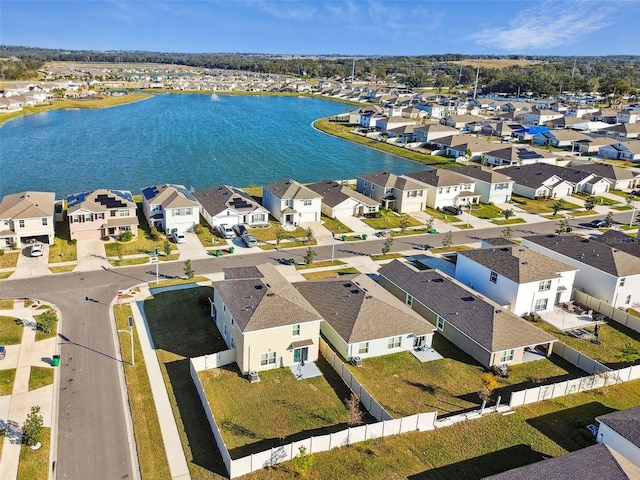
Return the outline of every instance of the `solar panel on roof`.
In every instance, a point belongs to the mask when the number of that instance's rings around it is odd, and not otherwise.
[[[96,202],[99,203],[109,209],[127,207],[126,203],[113,196],[106,194],[100,194],[96,196]]]
[[[146,188],[142,190],[143,194],[144,197],[148,200],[149,200],[155,197],[159,192],[157,186],[152,186]]]
[[[69,196],[68,196],[67,200],[68,204],[68,207],[72,207],[84,201],[89,192],[80,192],[82,193],[73,194]]]
[[[192,193],[187,190],[186,188],[179,186],[173,185],[174,188],[179,192],[183,194],[186,198],[195,202],[196,202],[196,200]]]

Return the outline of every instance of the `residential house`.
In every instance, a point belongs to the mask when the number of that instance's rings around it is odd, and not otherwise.
[[[215,227],[221,224],[233,225],[246,224],[250,226],[268,224],[269,211],[244,191],[238,188],[225,185],[219,186],[197,191],[192,193],[201,206],[201,214],[211,227]]]
[[[501,166],[526,165],[536,163],[555,163],[557,156],[549,152],[521,145],[510,145],[506,147],[496,146],[497,148],[484,154],[486,157],[486,162],[491,165]]]
[[[404,176],[400,177],[390,172],[375,172],[360,175],[356,177],[356,190],[362,194],[378,201],[384,208],[393,210],[399,213],[406,213],[418,211],[422,211],[425,207],[427,187]]]
[[[531,350],[537,351],[541,358],[550,355],[555,338],[539,329],[495,303],[482,297],[456,280],[437,270],[422,270],[395,260],[378,269],[379,283],[435,326],[439,333],[486,367],[521,363]]]
[[[289,178],[263,187],[263,206],[267,208],[273,217],[277,219],[281,224],[285,224],[298,225],[303,222],[308,222],[319,221],[321,217],[321,208],[322,196],[298,182]]]
[[[376,122],[376,127],[378,127],[382,133],[386,133],[398,128],[416,125],[416,120],[404,118],[404,117],[397,116],[395,117],[386,117]]]
[[[416,141],[424,143],[429,143],[441,138],[460,134],[460,130],[437,123],[419,126],[414,129],[414,136]]]
[[[602,108],[593,113],[591,117],[592,120],[606,123],[611,124],[615,124],[617,121],[617,116],[618,110],[610,108]]]
[[[551,145],[557,148],[571,148],[573,152],[575,142],[592,138],[580,132],[569,129],[559,129],[557,130],[550,130],[533,136],[533,143],[537,145]]]
[[[602,146],[610,145],[617,142],[609,137],[588,137],[575,142],[575,147],[577,152],[583,155],[597,155],[599,151]]]
[[[598,133],[604,134],[611,137],[630,139],[636,139],[640,138],[640,123],[619,123],[599,130]]]
[[[467,160],[479,159],[486,152],[495,149],[496,144],[489,142],[484,138],[466,134],[459,134],[461,135],[449,136],[431,142],[439,147],[438,148],[445,151],[444,155],[455,158],[462,157],[466,157],[470,152],[471,156]]]
[[[13,248],[14,244],[18,246],[23,242],[35,239],[53,245],[55,235],[54,229],[55,193],[50,192],[25,191],[13,194],[5,195],[0,203],[0,248]]]
[[[503,306],[519,316],[523,316],[533,313],[542,313],[553,310],[555,305],[567,302],[571,299],[576,268],[519,245],[477,249],[459,252],[457,256],[455,278],[459,281]]]
[[[617,113],[616,117],[616,121],[619,123],[628,124],[632,124],[640,122],[640,111],[634,110],[624,110]]]
[[[445,116],[445,114],[449,112],[449,106],[445,105],[438,102],[426,102],[426,103],[418,105],[417,108],[425,111],[430,118],[441,118]]]
[[[142,188],[143,200],[143,211],[150,227],[156,227],[160,232],[169,233],[174,231],[181,232],[192,231],[195,225],[199,223],[200,211],[200,205],[194,195],[182,185],[170,184],[161,184]]]
[[[607,444],[595,444],[559,457],[550,458],[483,478],[482,480],[533,480],[542,479],[567,480],[573,479],[592,480],[602,479],[613,480],[632,480],[640,478],[640,468],[630,462],[630,458],[624,456],[611,446]]]
[[[463,206],[478,203],[480,199],[480,195],[475,192],[475,182],[464,176],[458,174],[454,171],[447,169],[431,169],[405,174],[404,176],[420,184],[424,185],[427,193],[426,200],[426,206],[433,208],[438,209],[448,206]]]
[[[628,168],[624,168],[604,163],[597,163],[591,162],[587,163],[581,162],[580,163],[571,161],[571,168],[594,174],[607,180],[611,183],[611,188],[621,190],[628,189],[632,189],[640,184],[640,174]]]
[[[474,192],[480,195],[480,201],[487,204],[492,203],[497,204],[508,203],[511,199],[513,188],[515,183],[513,179],[501,172],[501,170],[494,170],[478,165],[467,165],[460,168],[455,169],[455,173],[461,175],[474,181],[475,185]]]
[[[458,129],[466,129],[470,131],[472,130],[466,127],[471,124],[479,123],[485,119],[481,117],[470,115],[448,115],[442,119],[441,123],[450,127]]]
[[[574,287],[615,307],[627,308],[636,302],[640,301],[640,257],[631,254],[607,244],[573,235],[538,235],[522,238],[522,245],[542,253],[547,256],[568,264],[578,269],[574,283]]]
[[[512,122],[498,121],[500,122],[491,122],[483,126],[480,131],[481,134],[489,136],[494,136],[499,137],[504,140],[508,140],[515,136],[515,132],[524,129],[524,128],[521,124]]]
[[[524,114],[524,123],[528,125],[545,125],[547,122],[563,117],[563,113],[556,111],[544,109],[536,109],[531,111]]]
[[[638,469],[636,478],[640,478],[640,405],[639,407],[616,411],[595,417],[599,424],[597,439],[599,443],[604,444],[618,452],[631,461]]]
[[[406,351],[421,347],[430,347],[435,328],[403,302],[398,299],[365,274],[326,280],[298,282],[293,285],[302,295],[321,315],[324,320],[321,324],[320,331],[336,352],[350,362],[354,357],[368,358]]]
[[[256,266],[223,269],[225,280],[213,281],[214,295],[210,299],[212,317],[225,342],[230,349],[236,349],[236,363],[243,374],[251,372],[294,365],[306,361],[317,361],[321,316],[307,300],[270,263]]]
[[[365,129],[379,129],[378,122],[386,121],[387,116],[383,114],[377,113],[372,112],[371,110],[360,115],[360,126]]]
[[[624,232],[617,230],[609,229],[601,235],[593,235],[591,239],[598,242],[604,243],[611,246],[613,248],[623,251],[640,258],[640,241],[637,237],[633,237]]]
[[[70,239],[75,240],[95,240],[110,237],[118,238],[125,232],[131,232],[137,239],[139,222],[137,215],[137,206],[130,191],[122,190],[99,189],[75,194],[67,196],[67,215],[69,223]]]
[[[600,147],[599,151],[599,155],[604,158],[617,159],[632,162],[640,162],[640,141],[631,141],[623,143],[616,143]]]
[[[328,217],[333,218],[341,218],[353,216],[358,217],[368,214],[373,214],[379,210],[380,202],[351,189],[349,186],[341,184],[335,181],[324,181],[311,184],[306,186],[322,197],[321,212]]]

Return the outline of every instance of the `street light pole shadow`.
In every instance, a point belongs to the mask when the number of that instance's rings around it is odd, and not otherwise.
[[[120,359],[94,349],[85,345],[80,344],[73,341],[64,335],[59,333],[58,336],[63,342],[59,343],[59,345],[72,345],[80,347],[88,350],[108,358],[116,361],[120,363],[125,363],[124,360]]]

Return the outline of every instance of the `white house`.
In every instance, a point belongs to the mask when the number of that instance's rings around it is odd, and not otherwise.
[[[142,188],[143,200],[143,211],[150,227],[154,227],[163,232],[168,233],[175,230],[179,232],[192,231],[195,225],[199,223],[200,205],[192,193],[187,190],[183,185],[161,184]]]
[[[455,278],[469,287],[490,298],[519,316],[553,310],[554,305],[568,302],[571,298],[576,272],[576,268],[519,245],[513,245],[464,251],[458,253],[455,274]]]
[[[426,206],[433,208],[438,209],[448,206],[463,206],[479,202],[480,195],[475,192],[475,181],[447,169],[432,169],[409,173],[403,176],[425,186],[427,191]]]
[[[246,224],[251,226],[264,224],[268,224],[269,211],[245,192],[235,187],[224,185],[219,186],[197,191],[193,193],[194,196],[201,205],[201,213],[205,220],[213,227],[223,224],[231,225]]]
[[[605,444],[621,454],[632,462],[638,467],[640,467],[640,407],[630,408],[631,409],[617,411],[596,417],[596,419],[599,423],[599,427],[597,437],[597,442]]]
[[[484,158],[486,158],[487,163],[491,165],[501,166],[524,165],[543,162],[544,163],[555,163],[557,156],[547,152],[533,148],[521,145],[512,145],[505,147],[499,147],[484,154]]]
[[[627,308],[636,302],[640,301],[640,257],[625,252],[612,245],[602,243],[572,235],[537,235],[522,238],[522,245],[530,248],[552,258],[575,267],[578,271],[575,278],[574,287],[615,307]]]
[[[52,245],[55,237],[54,229],[55,193],[48,192],[25,191],[4,196],[0,204],[0,248],[12,248],[14,244],[18,245],[22,242],[33,239],[40,240]]]
[[[339,183],[335,181],[322,181],[306,186],[310,189],[322,196],[322,203],[321,210],[324,215],[331,218],[341,218],[353,216],[358,217],[368,214],[372,214],[378,211],[380,204],[378,201],[364,195],[355,191],[348,186]]]
[[[604,158],[616,159],[633,162],[640,162],[640,141],[636,140],[632,140],[624,143],[616,143],[600,147],[599,151],[599,155]]]
[[[480,201],[484,203],[492,203],[496,204],[507,203],[510,201],[512,195],[515,182],[508,176],[504,174],[499,170],[494,170],[482,167],[478,165],[467,165],[455,170],[456,173],[472,180],[475,182],[475,193],[480,194]]]
[[[530,125],[543,125],[547,122],[560,118],[564,116],[564,114],[556,111],[550,110],[543,109],[539,110],[535,110],[528,112],[524,114],[524,120],[525,124]]]
[[[268,209],[272,216],[283,224],[298,225],[303,222],[308,222],[319,221],[321,217],[321,207],[322,197],[318,194],[295,180],[290,179],[280,181],[263,187],[263,197],[262,202],[264,207]]]
[[[398,176],[389,172],[375,172],[358,175],[356,179],[356,190],[361,194],[377,201],[381,204],[383,208],[390,209],[400,213],[405,213],[421,211],[426,207],[427,188],[424,184],[414,181],[404,176]]]

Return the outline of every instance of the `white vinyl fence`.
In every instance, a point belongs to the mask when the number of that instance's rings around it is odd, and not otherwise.
[[[640,332],[640,318],[629,314],[622,310],[615,308],[608,304],[579,290],[574,290],[573,293],[575,302],[586,306],[590,308],[637,332]]]
[[[610,368],[591,358],[577,350],[561,342],[554,342],[553,347],[553,352],[584,371],[589,374],[601,373],[611,371]]]

